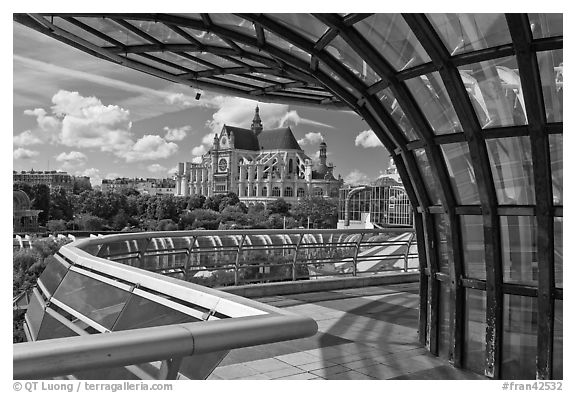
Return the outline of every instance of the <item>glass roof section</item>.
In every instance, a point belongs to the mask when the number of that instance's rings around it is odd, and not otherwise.
[[[54,20],[54,24],[59,27],[67,31],[71,32],[81,38],[93,44],[103,47],[113,45],[108,41],[100,38],[77,26],[60,17],[56,17]]]
[[[145,21],[131,21],[130,23],[145,33],[150,35],[160,41],[167,44],[182,44],[189,43],[189,41],[171,29],[167,26],[161,23]]]
[[[336,36],[325,49],[337,59],[337,60],[343,64],[365,83],[370,86],[381,79],[366,62],[361,59],[357,54],[340,36]]]
[[[145,44],[150,43],[137,35],[121,26],[110,19],[106,18],[89,18],[77,18],[82,22],[100,32],[107,35],[112,38],[121,43],[128,46]]]
[[[228,29],[233,30],[248,36],[255,37],[256,33],[253,24],[249,21],[245,19],[232,14],[214,13],[210,14],[210,18],[214,24],[224,27]]]
[[[555,50],[553,51],[538,52],[537,57],[540,74],[540,78],[545,105],[547,122],[563,122],[563,50]]]
[[[368,41],[378,51],[382,54],[389,63],[396,71],[400,71],[409,68],[431,61],[429,56],[415,36],[405,21],[400,14],[375,14],[353,25]]]
[[[290,29],[296,30],[302,34],[311,41],[316,42],[328,29],[328,27],[310,14],[288,13],[272,13],[266,15],[271,19],[280,23],[284,26]]]
[[[377,95],[383,105],[398,125],[403,132],[406,137],[409,141],[418,140],[418,136],[414,128],[396,99],[390,88],[380,91]]]
[[[430,21],[441,38],[448,52],[453,56],[459,54],[488,48],[512,42],[504,14],[495,14],[483,13],[481,14],[427,14]]]
[[[531,29],[533,38],[538,39],[543,38],[563,36],[563,14],[559,13],[553,13],[545,14],[539,13],[537,14],[528,14]]]
[[[265,36],[266,42],[271,44],[281,49],[289,54],[306,61],[310,62],[310,54],[275,34],[265,29]]]
[[[224,40],[215,34],[210,32],[197,30],[186,27],[181,27],[186,33],[190,34],[193,38],[197,40],[201,43],[205,45],[216,46],[228,48],[230,46],[226,44]]]

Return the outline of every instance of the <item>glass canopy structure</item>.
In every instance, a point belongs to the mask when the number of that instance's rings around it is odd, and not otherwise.
[[[519,379],[562,379],[562,282],[563,74],[563,27],[561,14],[88,14],[15,14],[13,20],[100,58],[197,89],[203,89],[265,101],[353,110],[367,122],[393,157],[415,211],[415,226],[419,243],[421,271],[420,335],[429,350],[454,364],[494,378]]]

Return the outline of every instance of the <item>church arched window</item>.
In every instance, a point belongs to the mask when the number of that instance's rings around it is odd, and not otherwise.
[[[284,197],[293,197],[293,191],[292,187],[286,187],[284,190]]]
[[[305,189],[300,187],[300,188],[297,189],[297,197],[299,197],[300,198],[305,196]]]
[[[279,197],[281,196],[280,188],[278,187],[273,187],[272,192],[272,196]]]

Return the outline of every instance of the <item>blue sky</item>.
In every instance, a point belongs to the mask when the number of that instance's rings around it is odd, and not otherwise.
[[[128,177],[166,177],[171,175],[178,162],[192,161],[194,157],[205,152],[211,142],[213,133],[225,124],[248,128],[257,102],[204,91],[200,101],[194,100],[195,89],[169,82],[98,59],[13,22],[13,170],[34,170],[59,169],[74,174],[91,176],[95,185],[105,178],[121,176]],[[354,183],[363,182],[376,178],[388,165],[388,154],[365,123],[354,112],[307,108],[299,106],[259,103],[265,129],[290,125],[305,152],[312,157],[317,155],[319,141],[324,140],[328,146],[328,160],[336,166],[335,172]]]

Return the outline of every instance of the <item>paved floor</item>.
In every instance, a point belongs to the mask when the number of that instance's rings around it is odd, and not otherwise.
[[[428,354],[417,339],[418,305],[418,283],[402,284],[261,298],[256,300],[315,318],[319,327],[318,333],[313,337],[285,342],[233,350],[228,355],[214,371],[208,379],[267,379],[335,379],[339,380],[382,379],[485,379],[478,375],[454,368],[446,362]]]

